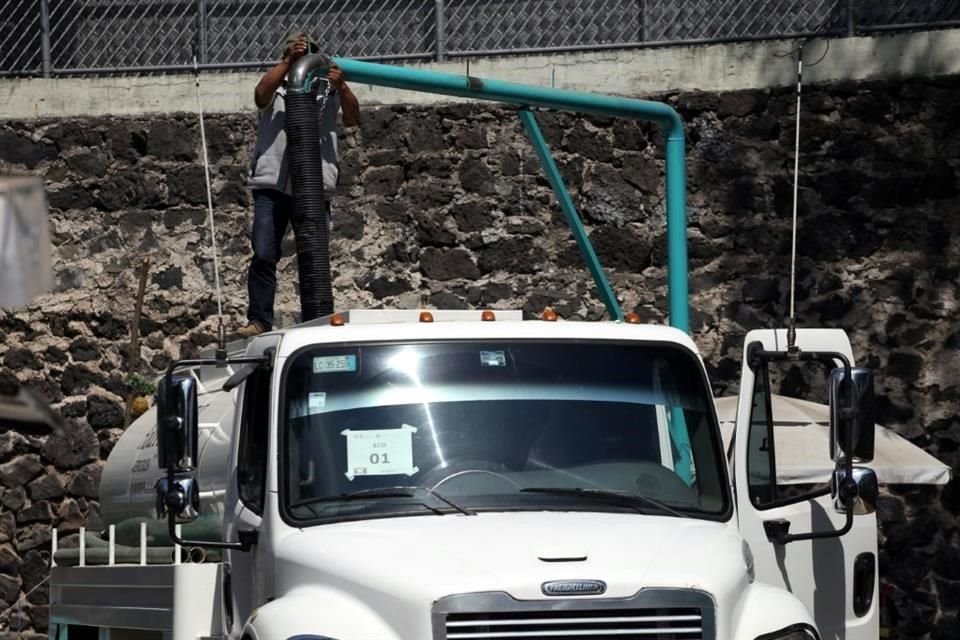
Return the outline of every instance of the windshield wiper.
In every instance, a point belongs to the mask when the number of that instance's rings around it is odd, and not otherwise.
[[[381,487],[355,491],[337,495],[312,497],[305,499],[290,505],[290,508],[302,507],[311,504],[322,502],[348,501],[369,499],[403,497],[415,497],[417,491],[423,491],[465,515],[477,515],[475,512],[459,505],[431,489],[423,486],[394,486],[392,487]],[[442,514],[442,512],[425,505],[438,513]]]
[[[530,487],[521,489],[520,493],[538,493],[563,496],[581,497],[598,502],[605,502],[634,508],[638,512],[643,512],[642,506],[653,507],[675,517],[684,517],[681,513],[654,499],[642,495],[619,491],[577,488],[551,487]]]

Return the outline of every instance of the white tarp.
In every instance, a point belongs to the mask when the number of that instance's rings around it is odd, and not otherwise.
[[[0,177],[0,309],[28,304],[35,296],[50,290],[53,283],[47,209],[42,180],[38,177]],[[0,395],[0,422],[9,421],[57,425],[60,421],[36,395],[21,387],[14,396]]]
[[[829,456],[829,409],[827,405],[775,395],[772,404],[778,482],[782,484],[827,483],[835,466]],[[881,484],[923,484],[944,485],[950,480],[951,472],[949,467],[889,429],[876,424],[874,460],[865,465],[875,470]],[[734,432],[738,399],[735,395],[716,399],[716,405],[725,447],[728,450]]]
[[[38,177],[0,177],[0,307],[6,308],[28,304],[34,297],[51,289],[53,284],[51,261],[50,234],[48,226],[47,207],[42,180]]]
[[[30,390],[20,387],[15,395],[0,394],[0,427],[7,427],[9,422],[37,425],[45,425],[59,430],[62,426],[62,418],[51,410],[45,401]]]

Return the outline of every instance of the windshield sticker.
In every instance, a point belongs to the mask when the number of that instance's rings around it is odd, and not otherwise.
[[[480,351],[480,359],[482,367],[506,367],[506,357],[504,351]]]
[[[387,475],[404,475],[411,476],[420,470],[414,465],[412,439],[417,430],[414,426],[404,424],[400,428],[394,429],[355,430],[347,429],[340,433],[346,438],[347,450],[347,470],[344,475],[351,481],[358,476]]]
[[[326,392],[312,392],[308,394],[308,415],[311,415],[322,412],[326,402]]]
[[[326,356],[313,358],[313,373],[316,374],[340,372],[355,372],[357,369],[356,355],[341,355],[339,356]]]

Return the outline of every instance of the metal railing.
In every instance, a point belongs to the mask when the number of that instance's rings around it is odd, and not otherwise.
[[[960,0],[142,0],[0,0],[0,75],[38,76],[172,71],[191,68],[194,54],[204,69],[261,68],[280,57],[279,44],[285,33],[293,29],[310,31],[325,51],[346,57],[381,60],[430,59],[469,56],[653,46],[825,35],[842,36],[884,31],[960,26]]]

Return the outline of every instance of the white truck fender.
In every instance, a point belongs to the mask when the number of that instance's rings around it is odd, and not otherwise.
[[[255,610],[245,624],[241,638],[245,640],[350,640],[356,638],[375,640],[401,640],[389,625],[371,608],[358,600],[329,592],[309,589],[285,596],[272,601]]]
[[[731,638],[739,640],[752,640],[795,625],[808,625],[812,630],[817,631],[813,618],[802,602],[792,594],[784,590],[761,583],[752,583],[745,589],[733,614]]]

